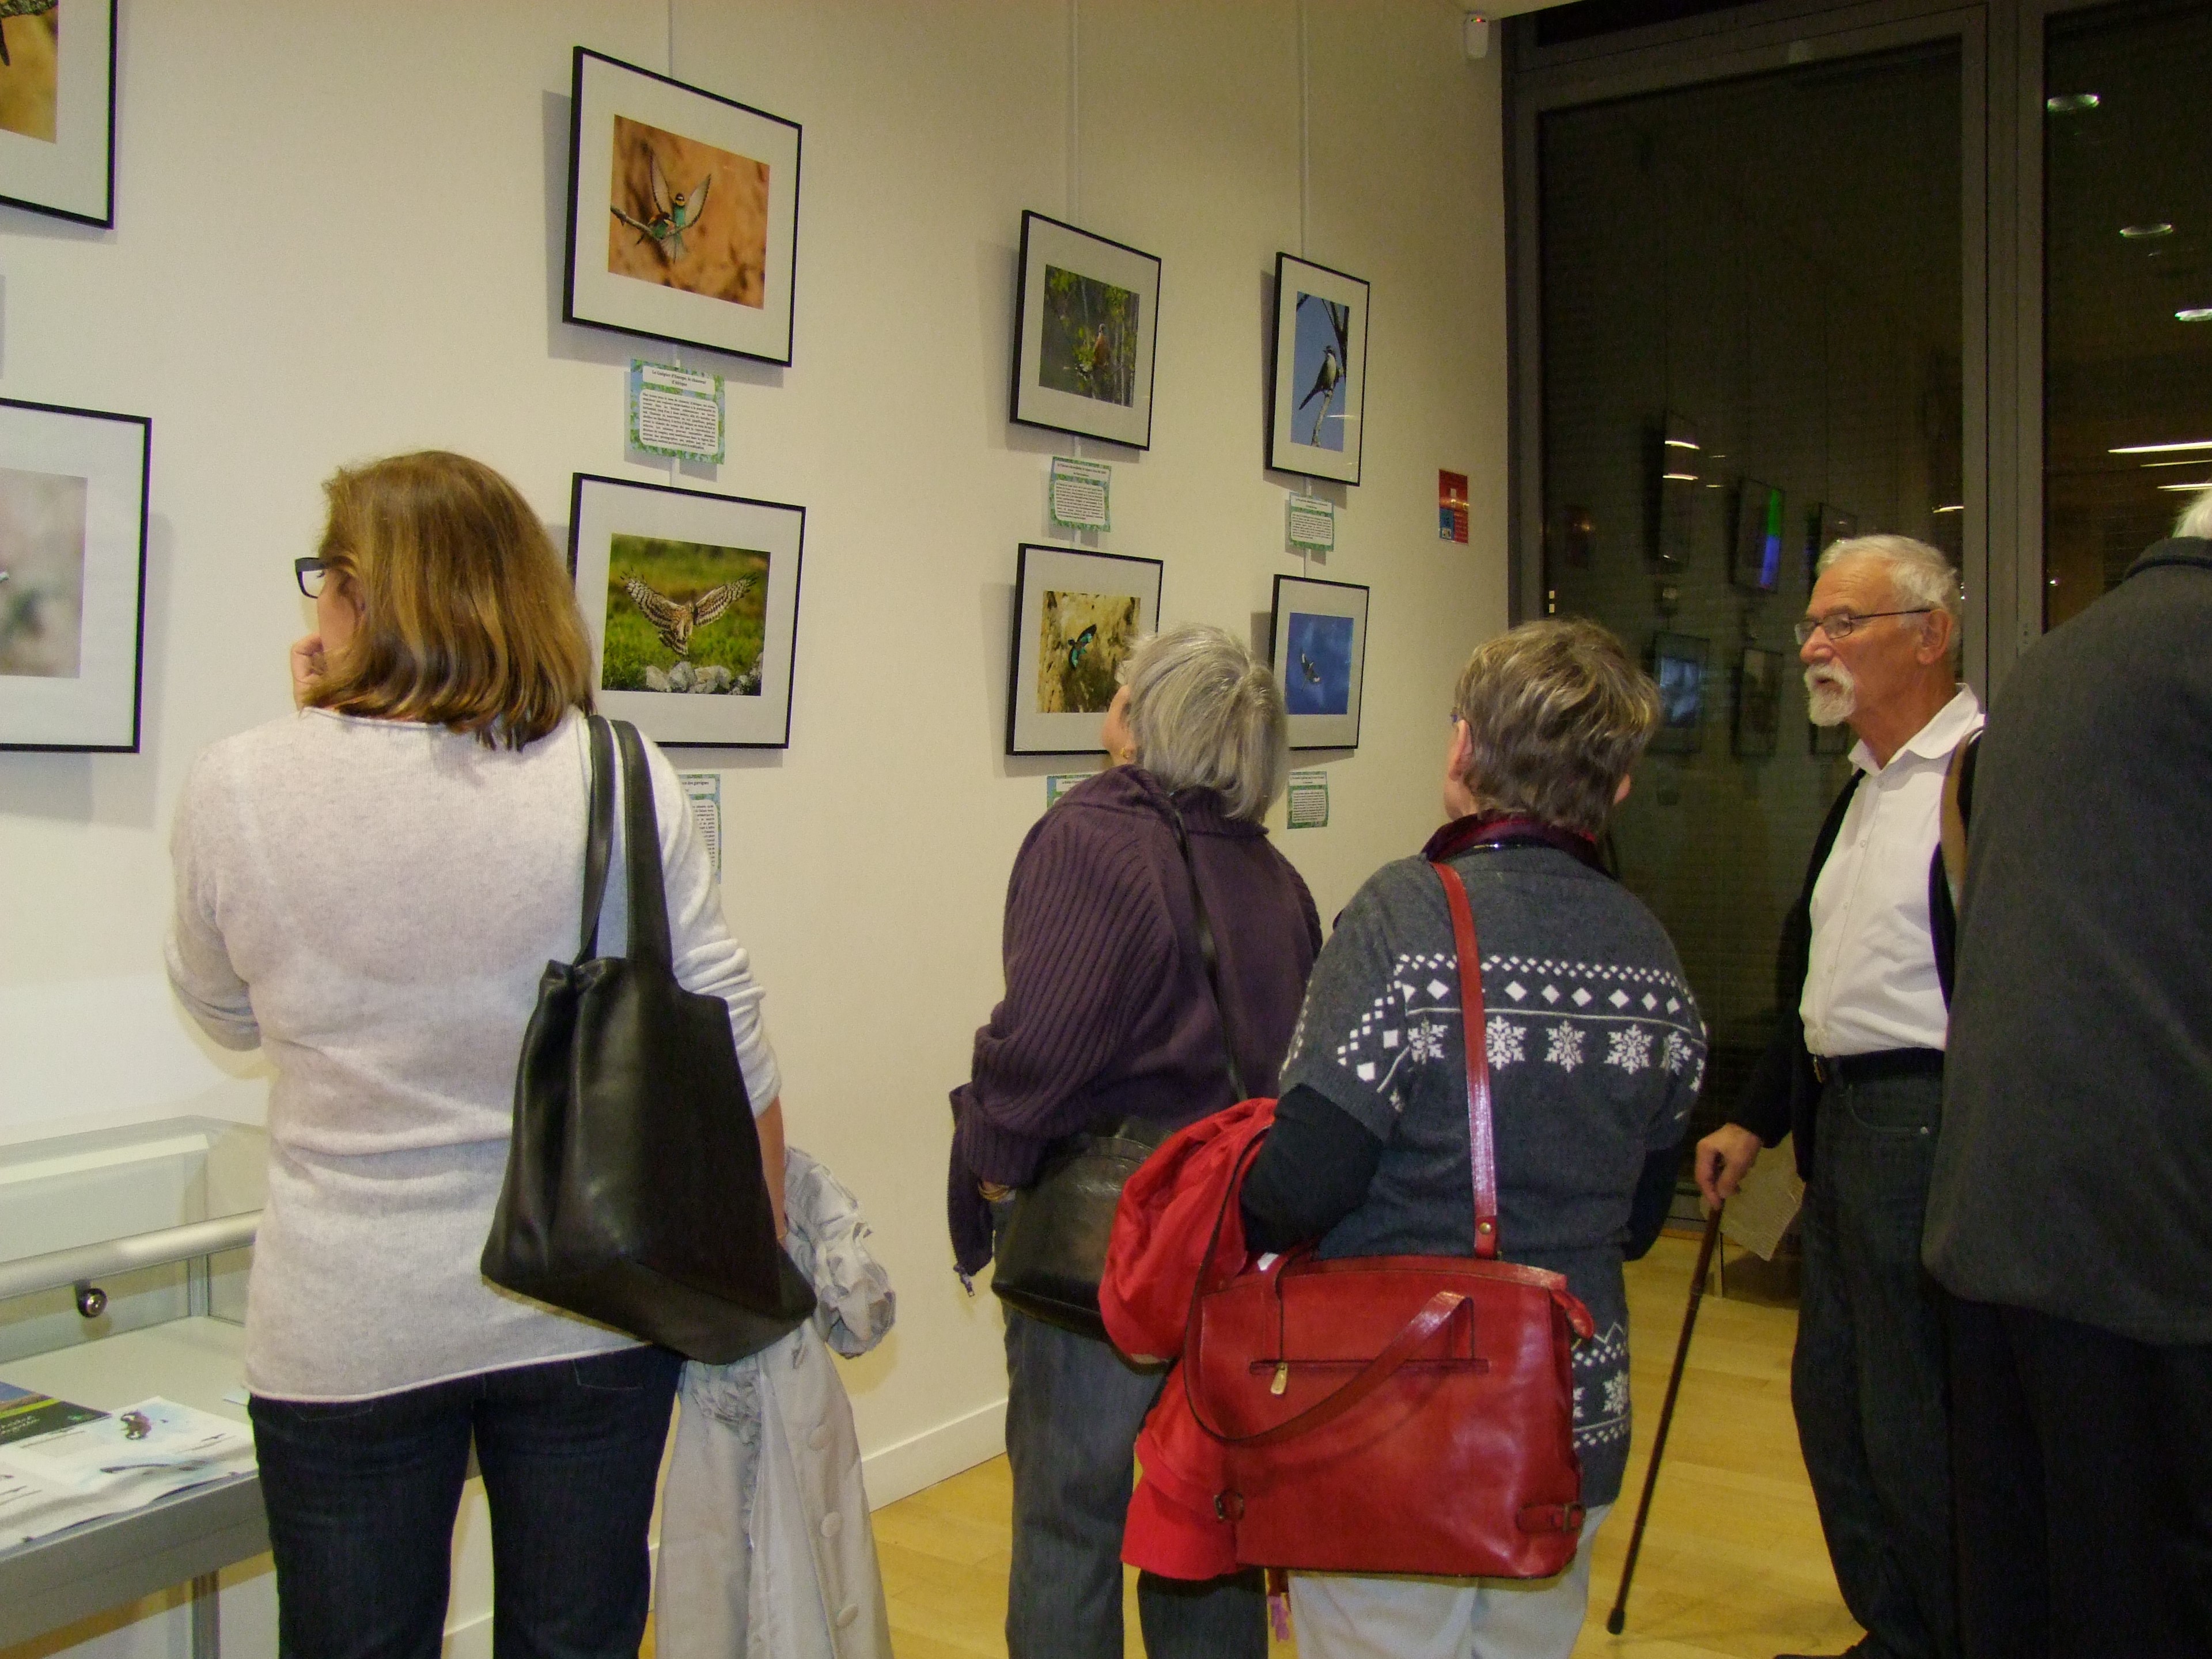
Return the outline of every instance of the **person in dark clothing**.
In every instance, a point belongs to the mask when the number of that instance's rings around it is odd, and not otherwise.
[[[1026,837],[1010,880],[1004,933],[1006,995],[976,1036],[971,1079],[956,1090],[948,1205],[957,1269],[971,1276],[991,1258],[993,1230],[1055,1142],[1103,1120],[1134,1115],[1176,1128],[1235,1103],[1224,1023],[1202,964],[1190,884],[1194,875],[1212,921],[1238,1077],[1255,1092],[1271,1094],[1320,941],[1319,917],[1303,879],[1268,841],[1260,820],[1284,785],[1288,715],[1269,671],[1221,629],[1188,626],[1161,634],[1137,649],[1104,724],[1111,769],[1070,790]],[[1121,1547],[1138,1432],[1162,1384],[1162,1372],[1127,1364],[1110,1346],[1006,1308],[1007,1447],[1015,1489],[1006,1638],[1011,1659],[1118,1659],[1123,1650]],[[1157,1659],[1264,1659],[1264,1599],[1255,1574],[1196,1584],[1141,1577],[1138,1600],[1146,1649]],[[1177,820],[1188,836],[1190,871],[1177,848]]]
[[[1444,893],[1428,860],[1449,860],[1465,879],[1481,950],[1503,1258],[1562,1273],[1594,1316],[1599,1336],[1576,1349],[1574,1432],[1588,1515],[1575,1566],[1550,1586],[1507,1588],[1419,1577],[1301,1574],[1291,1580],[1300,1652],[1307,1656],[1455,1651],[1562,1659],[1572,1649],[1586,1609],[1590,1539],[1620,1491],[1630,1442],[1627,1315],[1621,1262],[1649,1248],[1663,1218],[1706,1055],[1705,1031],[1671,942],[1650,911],[1600,868],[1595,845],[1658,718],[1658,694],[1609,633],[1590,623],[1559,619],[1525,623],[1477,649],[1460,678],[1446,776],[1448,823],[1419,856],[1385,865],[1352,898],[1315,967],[1272,1131],[1245,1178],[1240,1200],[1249,1247],[1278,1250],[1317,1237],[1319,1256],[1473,1254],[1474,1212],[1467,1079],[1455,946]]]
[[[1954,1458],[1964,1650],[1974,1659],[2202,1656],[2212,1648],[2212,491],[2111,591],[2025,653],[1996,697],[1978,762],[1963,896],[1948,1073],[1924,1238],[1925,1264],[1949,1292]]]
[[[1729,1198],[1761,1147],[1791,1134],[1804,1193],[1803,1279],[1790,1387],[1802,1448],[1840,1592],[1867,1636],[1850,1650],[1852,1659],[1950,1659],[1957,1651],[1939,1299],[1921,1267],[1918,1249],[1936,1126],[1941,1122],[1947,1012],[1936,955],[1937,908],[1949,902],[1936,869],[1943,782],[1953,751],[1982,724],[1975,694],[1956,682],[1958,574],[1939,550],[1900,536],[1843,539],[1826,550],[1798,633],[1814,720],[1827,726],[1848,720],[1857,735],[1852,777],[1817,837],[1802,892],[1785,923],[1778,971],[1779,1025],[1729,1122],[1699,1143],[1697,1174],[1709,1202]]]

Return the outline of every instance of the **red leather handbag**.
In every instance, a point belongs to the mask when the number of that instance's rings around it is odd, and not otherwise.
[[[1572,1445],[1572,1343],[1594,1334],[1591,1316],[1559,1273],[1498,1261],[1498,1200],[1485,1009],[1473,918],[1463,882],[1448,864],[1436,863],[1452,915],[1462,990],[1475,1211],[1473,1257],[1397,1256],[1315,1260],[1308,1248],[1219,1282],[1210,1247],[1193,1302],[1182,1371],[1195,1419],[1225,1449],[1225,1483],[1215,1509],[1233,1528],[1240,1564],[1304,1571],[1535,1579],[1557,1575],[1572,1562],[1583,1521],[1580,1463]]]

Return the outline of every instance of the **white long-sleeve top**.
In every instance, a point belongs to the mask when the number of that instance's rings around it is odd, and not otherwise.
[[[1929,900],[1930,866],[1938,841],[1944,780],[1953,751],[1984,722],[1975,693],[1965,687],[1883,766],[1863,741],[1850,757],[1863,775],[1813,892],[1808,970],[1800,1008],[1808,1050],[1818,1056],[1843,1056],[1901,1048],[1945,1048],[1948,1016],[1933,955]]]
[[[443,728],[306,711],[211,745],[191,769],[173,834],[177,910],[167,954],[172,983],[197,1022],[226,1048],[264,1048],[276,1069],[269,1102],[270,1182],[248,1296],[246,1377],[258,1395],[313,1401],[363,1398],[469,1374],[629,1346],[635,1339],[492,1286],[477,1266],[504,1174],[517,1059],[547,962],[577,956],[590,766],[586,726],[579,714],[522,751],[496,750]],[[710,863],[673,768],[648,742],[675,967],[686,988],[726,1000],[746,1089],[758,1112],[781,1089],[746,955],[728,933]],[[626,949],[627,911],[619,808],[599,953]]]

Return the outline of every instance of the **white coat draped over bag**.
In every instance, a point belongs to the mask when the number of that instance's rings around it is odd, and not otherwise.
[[[886,1609],[849,1403],[830,1355],[830,1346],[851,1358],[874,1347],[893,1324],[896,1301],[885,1273],[864,1244],[868,1231],[852,1194],[818,1162],[794,1147],[787,1152],[787,1250],[820,1299],[814,1316],[768,1350],[728,1366],[684,1365],[675,1444],[664,1496],[655,1598],[655,1648],[661,1659],[892,1659]]]

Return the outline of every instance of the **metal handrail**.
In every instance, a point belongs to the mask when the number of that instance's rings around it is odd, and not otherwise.
[[[186,1261],[252,1244],[263,1212],[258,1211],[171,1227],[135,1236],[0,1262],[0,1300],[57,1288],[70,1287],[103,1277]]]

